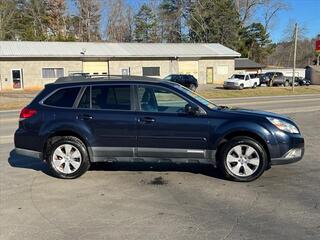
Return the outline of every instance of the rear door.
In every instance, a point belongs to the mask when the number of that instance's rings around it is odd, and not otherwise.
[[[206,158],[208,143],[207,141],[209,136],[208,125],[208,120],[206,115],[200,115],[198,116],[185,114],[185,104],[193,104],[170,90],[162,87],[150,85],[139,85],[136,87],[137,91],[138,113],[137,111],[138,125],[138,157],[182,158]]]
[[[109,84],[107,85],[99,85],[88,87],[86,88],[78,105],[78,120],[82,122],[92,134],[92,148],[94,156],[99,160],[108,157],[133,157],[133,152],[136,145],[136,119],[132,104],[132,89],[129,84],[125,84],[113,85]]]

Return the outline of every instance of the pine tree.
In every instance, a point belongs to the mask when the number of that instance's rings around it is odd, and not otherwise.
[[[242,56],[250,58],[256,61],[261,63],[266,61],[266,57],[272,52],[273,48],[272,42],[269,36],[264,27],[261,23],[252,23],[252,24],[242,29],[240,35],[241,39],[239,40],[241,41],[239,50],[242,54]]]
[[[134,40],[138,42],[157,42],[159,41],[157,33],[158,33],[156,16],[155,14],[149,6],[145,4],[143,4],[140,9],[138,13],[135,15],[134,20]]]
[[[234,5],[234,0],[199,0],[194,2],[190,10],[189,26],[190,32],[190,40],[193,42],[214,42],[219,43],[231,48],[236,49],[238,45],[239,33],[240,25],[239,16]]]
[[[66,10],[65,0],[48,0],[47,5],[47,11],[48,27],[52,35],[53,40],[64,40],[67,38],[66,31],[66,20],[65,16]]]
[[[15,27],[16,23],[15,19],[16,15],[16,4],[14,0],[0,0],[0,40],[10,40],[15,39],[16,31]]]
[[[164,42],[181,42],[182,38],[182,25],[184,9],[184,3],[186,3],[189,1],[181,0],[162,0],[159,7],[160,17],[161,22],[162,40]]]

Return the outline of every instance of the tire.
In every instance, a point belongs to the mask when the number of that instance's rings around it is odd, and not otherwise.
[[[252,86],[253,89],[257,88],[257,83],[254,83],[253,88]]]
[[[195,92],[196,91],[196,87],[195,84],[190,84],[189,89]]]
[[[285,87],[288,87],[290,85],[289,82],[290,81],[285,81],[284,84]]]
[[[244,182],[249,182],[254,180],[260,177],[268,166],[268,161],[266,152],[262,145],[254,139],[247,137],[235,137],[222,146],[222,149],[218,149],[219,152],[218,157],[218,165],[220,170],[224,175],[228,179],[235,181]],[[239,156],[236,156],[239,154],[236,152],[240,152]]]
[[[242,90],[244,89],[244,85],[242,84],[241,83],[239,89]]]
[[[67,179],[71,179],[78,178],[88,170],[90,166],[90,162],[88,154],[86,147],[82,141],[75,137],[71,136],[65,136],[60,138],[48,147],[48,158],[47,162],[51,170],[54,175],[60,178]]]
[[[269,83],[268,81],[266,85],[269,87],[271,87],[271,82],[269,80]]]

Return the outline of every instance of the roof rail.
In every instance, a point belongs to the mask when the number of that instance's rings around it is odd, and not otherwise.
[[[55,82],[56,83],[61,83],[76,82],[95,81],[117,80],[143,80],[158,81],[162,79],[148,77],[142,76],[114,75],[94,75],[84,74],[82,75],[74,75],[63,77],[58,78]]]

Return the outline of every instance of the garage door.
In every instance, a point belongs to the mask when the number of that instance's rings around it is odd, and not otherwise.
[[[198,61],[179,61],[178,66],[179,64],[179,73],[182,74],[190,74],[194,76],[194,77],[198,79]]]
[[[100,62],[86,61],[84,62],[83,63],[83,71],[84,73],[88,73],[93,75],[94,74],[107,74],[108,69],[107,62]]]

